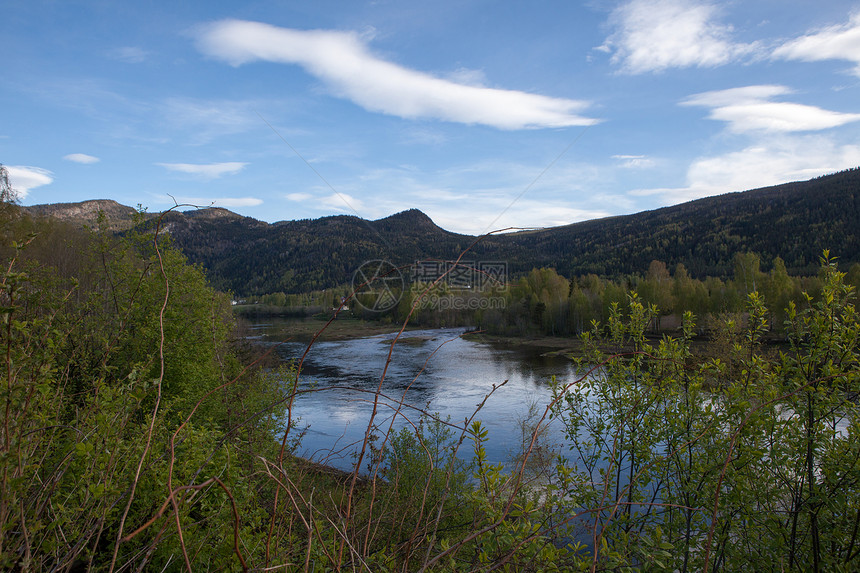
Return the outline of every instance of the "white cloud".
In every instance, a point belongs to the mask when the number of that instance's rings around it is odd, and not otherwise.
[[[552,201],[523,198],[517,201],[511,209],[499,215],[510,203],[511,197],[500,197],[496,200],[485,197],[477,197],[470,200],[462,201],[457,204],[447,206],[435,205],[427,207],[427,214],[441,227],[445,229],[468,234],[477,235],[500,230],[552,227],[610,216],[608,212],[595,209],[581,209],[562,201]]]
[[[361,214],[365,211],[365,204],[361,199],[345,193],[338,192],[320,198],[319,202],[321,206],[329,208],[342,213],[353,215],[365,216]]]
[[[663,71],[669,68],[702,67],[712,67],[722,65],[756,53],[759,49],[758,44],[745,44],[732,42],[732,27],[716,22],[717,10],[714,5],[692,0],[632,0],[616,8],[610,17],[610,25],[616,30],[598,50],[612,53],[611,61],[626,72],[634,74]]]
[[[181,196],[160,196],[158,199],[160,203],[164,203],[184,205],[189,205],[199,207],[216,207],[231,208],[252,207],[262,204],[263,200],[253,197],[219,197],[215,198],[211,197]]]
[[[86,154],[80,153],[72,153],[74,154],[69,154],[63,157],[63,159],[74,162],[84,164],[91,164],[99,162],[101,160],[97,157]]]
[[[36,167],[26,166],[6,166],[10,184],[17,194],[19,199],[25,199],[31,190],[41,186],[47,185],[53,182],[53,173],[48,170]]]
[[[507,228],[536,228],[563,225],[606,216],[629,198],[610,199],[593,190],[594,175],[587,166],[573,166],[551,170],[534,185],[540,189],[539,195],[524,191],[533,180],[531,174],[540,170],[533,165],[511,163],[487,162],[430,173],[411,170],[389,171],[374,174],[373,188],[382,190],[391,189],[394,193],[385,193],[393,199],[377,199],[366,202],[370,208],[381,210],[380,216],[415,206],[427,213],[440,227],[451,231],[476,235]]]
[[[802,61],[845,60],[857,64],[852,73],[860,77],[860,10],[851,16],[848,23],[830,26],[788,42],[777,48],[773,52],[773,57],[777,58]]]
[[[409,165],[380,168],[373,168],[332,183],[340,194],[335,194],[322,186],[304,193],[293,193],[286,198],[303,202],[302,207],[328,214],[335,212],[356,215],[366,219],[377,219],[411,208],[421,209],[445,230],[474,235],[509,227],[547,227],[604,217],[633,207],[636,203],[627,196],[610,196],[605,193],[606,170],[590,164],[557,165],[535,182],[535,177],[547,166],[523,162],[494,160],[473,162],[438,170]]]
[[[634,169],[652,168],[655,164],[654,160],[644,155],[613,155],[612,158],[620,161],[619,166],[623,168]]]
[[[794,91],[784,86],[776,85],[754,85],[742,87],[701,93],[691,96],[683,102],[690,105],[700,105],[712,107],[727,106],[741,103],[745,103],[766,100],[777,96],[790,94]]]
[[[788,182],[808,179],[860,165],[860,145],[840,145],[823,136],[787,136],[783,135],[759,142],[742,150],[713,157],[697,159],[687,170],[687,186],[682,188],[642,189],[630,193],[641,196],[659,195],[665,206],[708,196],[769,186]]]
[[[242,197],[238,198],[224,197],[212,199],[211,203],[215,206],[228,207],[245,207],[256,206],[262,204],[263,200],[253,197]]]
[[[475,70],[464,68],[459,68],[445,77],[453,82],[460,84],[480,87],[484,87],[488,84],[486,76],[482,70]]]
[[[299,65],[328,85],[336,95],[350,100],[368,110],[410,119],[429,118],[468,124],[483,124],[502,129],[516,129],[592,125],[597,120],[577,115],[589,105],[582,101],[544,96],[520,91],[497,89],[471,85],[482,77],[472,72],[457,72],[460,79],[466,74],[468,83],[443,79],[380,59],[369,51],[363,38],[352,32],[317,30],[304,31],[277,27],[262,23],[236,20],[224,20],[201,27],[198,31],[196,47],[203,53],[236,66],[258,60]]]
[[[511,228],[539,228],[562,225],[609,216],[609,212],[598,209],[580,209],[562,200],[531,199],[523,197],[514,202],[514,206],[500,216],[516,197],[509,192],[502,194],[499,190],[481,191],[465,194],[458,194],[445,189],[436,189],[424,184],[418,189],[393,197],[381,194],[361,199],[343,192],[313,199],[313,206],[319,210],[355,215],[371,220],[385,217],[410,208],[418,208],[427,214],[437,225],[449,231],[473,235]]]
[[[709,115],[711,119],[727,122],[730,130],[737,133],[746,132],[785,132],[812,131],[829,129],[860,120],[860,114],[844,113],[827,110],[813,106],[786,102],[769,101],[776,96],[792,93],[790,89],[776,85],[758,85],[697,94],[683,101],[681,105],[710,107],[711,111]]]
[[[201,164],[175,163],[155,163],[171,171],[184,173],[205,179],[214,179],[222,176],[235,174],[241,171],[247,164],[243,162],[221,162],[223,163]]]

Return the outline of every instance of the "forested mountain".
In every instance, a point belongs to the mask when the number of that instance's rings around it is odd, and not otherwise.
[[[782,257],[790,274],[812,274],[816,272],[822,250],[829,249],[846,264],[860,261],[860,169],[853,169],[816,179],[706,198],[666,208],[630,215],[597,220],[511,237],[512,241],[534,253],[537,266],[554,266],[561,274],[571,276],[592,272],[601,275],[644,273],[651,260],[661,260],[671,268],[682,262],[691,275],[700,278],[707,276],[725,277],[731,274],[732,257],[739,252],[757,252],[767,264],[777,256]]]
[[[378,221],[368,221],[352,216],[335,216],[318,219],[282,222],[270,225],[249,218],[235,217],[212,217],[207,209],[202,211],[169,214],[166,227],[175,242],[193,262],[201,263],[208,270],[215,285],[243,295],[272,292],[302,292],[329,287],[349,282],[356,269],[366,260],[383,259],[405,265],[423,258],[453,258],[475,238],[453,234],[439,228],[424,214],[416,210],[406,211]]]
[[[682,262],[692,277],[731,276],[733,256],[738,252],[757,252],[766,267],[778,255],[792,274],[815,274],[822,251],[827,248],[846,265],[860,261],[860,168],[810,180],[712,197],[647,212],[607,218],[536,231],[514,233],[480,238],[448,232],[435,225],[425,214],[413,209],[374,222],[351,216],[335,216],[270,224],[215,208],[169,213],[164,226],[191,262],[202,264],[215,286],[242,295],[276,292],[301,292],[348,283],[354,271],[366,260],[383,259],[404,267],[418,260],[438,259],[452,260],[474,243],[464,261],[507,261],[510,275],[525,273],[534,267],[553,267],[567,277],[591,273],[609,277],[635,273],[644,274],[652,260],[661,260],[670,268]],[[151,215],[146,224],[154,225]]]

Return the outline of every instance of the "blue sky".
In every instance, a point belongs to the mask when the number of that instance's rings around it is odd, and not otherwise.
[[[730,1],[666,0],[492,2],[463,0],[405,1],[229,2],[219,1],[141,2],[28,0],[3,2],[4,33],[0,37],[4,79],[0,87],[0,156],[24,205],[105,198],[158,211],[177,203],[220,206],[269,222],[346,213],[374,220],[412,207],[423,210],[445,229],[473,234],[509,227],[544,227],[652,209],[705,196],[804,179],[860,165],[860,2],[787,0]]]

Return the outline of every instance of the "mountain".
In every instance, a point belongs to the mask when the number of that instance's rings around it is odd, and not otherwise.
[[[202,264],[215,286],[243,295],[276,292],[301,292],[349,283],[355,270],[366,260],[384,259],[404,268],[419,260],[453,260],[474,244],[463,260],[506,262],[511,277],[537,267],[554,267],[565,276],[593,273],[606,276],[645,273],[651,260],[662,260],[670,269],[682,262],[693,277],[730,276],[735,253],[752,251],[760,254],[764,269],[779,255],[792,274],[814,274],[823,250],[828,248],[844,266],[860,261],[860,167],[811,180],[706,198],[670,207],[630,215],[611,217],[541,230],[504,234],[479,239],[443,230],[422,212],[413,209],[374,221],[343,215],[270,224],[217,208],[167,213],[163,226],[192,262]],[[103,204],[111,228],[126,225],[135,210],[110,201],[29,207],[28,210],[69,220],[91,217],[94,206]],[[152,229],[155,221],[150,214],[145,225]]]
[[[817,271],[822,250],[828,249],[845,265],[860,261],[860,168],[804,181],[712,197],[647,212],[580,223],[510,238],[534,254],[536,263],[544,265],[553,261],[558,271],[566,275],[589,273],[612,275],[645,271],[651,260],[661,260],[671,267],[682,262],[691,274],[698,277],[730,275],[733,255],[738,252],[757,252],[766,264],[778,255],[784,260],[789,271],[796,274],[812,274]]]
[[[375,221],[369,221],[353,216],[340,215],[311,220],[285,221],[270,225],[247,217],[201,217],[199,212],[168,213],[165,227],[174,241],[186,254],[191,262],[199,263],[207,269],[214,285],[243,295],[268,292],[300,292],[325,288],[349,282],[356,268],[365,260],[384,259],[405,265],[429,257],[449,259],[456,256],[473,238],[448,232],[435,225],[429,217],[414,209]]]
[[[49,217],[69,222],[96,228],[99,212],[103,212],[111,230],[118,231],[130,229],[134,224],[135,215],[138,214],[138,210],[121,204],[113,200],[105,199],[100,199],[73,203],[41,204],[22,208],[23,211],[35,217]]]

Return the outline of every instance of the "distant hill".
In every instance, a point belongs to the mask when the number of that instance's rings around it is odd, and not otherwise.
[[[739,252],[758,252],[765,268],[779,255],[793,274],[815,274],[820,256],[825,247],[845,265],[860,261],[860,168],[806,181],[717,196],[637,214],[593,220],[555,228],[486,237],[477,242],[464,261],[507,261],[510,275],[528,272],[532,267],[551,266],[566,277],[592,273],[605,276],[644,273],[652,260],[661,260],[671,268],[682,262],[693,276],[731,276],[733,256]],[[405,267],[419,260],[452,260],[476,241],[476,237],[449,232],[435,225],[423,212],[413,209],[371,222],[354,216],[336,216],[269,224],[219,208],[168,213],[166,229],[191,261],[205,266],[214,285],[241,295],[275,292],[300,292],[346,284],[363,261],[381,258]],[[91,213],[96,203],[104,205],[111,225],[121,229],[134,210],[111,201],[30,207],[26,209],[68,220]]]
[[[219,288],[231,290],[241,295],[270,292],[302,292],[330,287],[349,282],[356,268],[366,260],[383,259],[405,265],[428,257],[450,259],[471,243],[475,238],[448,232],[438,227],[421,211],[411,210],[376,221],[369,221],[353,216],[334,216],[311,220],[285,221],[270,225],[247,217],[218,218],[201,217],[199,212],[174,213],[168,214],[166,227],[175,242],[193,262],[202,264],[209,271],[211,280]]]
[[[99,199],[73,203],[42,204],[21,208],[25,212],[36,217],[50,217],[60,220],[92,227],[96,227],[99,210],[104,213],[110,229],[115,231],[130,229],[134,223],[134,217],[138,211],[134,208],[122,205],[114,200],[104,199]]]
[[[671,267],[682,262],[693,276],[728,276],[731,272],[731,260],[735,253],[752,251],[760,254],[766,264],[778,255],[784,260],[789,271],[796,274],[812,274],[816,272],[823,249],[829,249],[844,265],[860,261],[860,168],[810,180],[706,198],[678,205],[631,215],[589,221],[510,238],[538,256],[534,259],[542,264],[554,261],[559,272],[568,275],[592,272],[603,275],[644,272],[652,259],[661,260]]]

